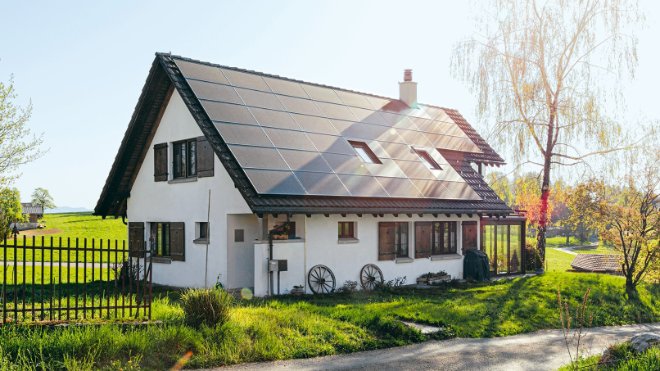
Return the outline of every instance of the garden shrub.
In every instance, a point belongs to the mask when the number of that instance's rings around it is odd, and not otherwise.
[[[542,268],[541,257],[539,251],[534,243],[526,240],[525,249],[525,267],[526,271],[530,272],[531,271],[535,271]]]
[[[224,324],[229,319],[229,311],[233,301],[233,297],[224,290],[215,288],[207,289],[188,289],[181,297],[181,301],[184,314],[184,320],[187,325],[197,328],[203,325],[211,327]]]

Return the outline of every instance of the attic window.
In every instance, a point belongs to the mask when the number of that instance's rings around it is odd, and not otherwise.
[[[369,147],[366,143],[357,141],[348,141],[355,150],[362,161],[366,163],[376,164],[380,164],[382,163]]]
[[[431,170],[442,170],[442,169],[438,163],[433,159],[427,151],[419,149],[414,149],[413,147],[413,149],[422,160],[422,161],[427,168]]]

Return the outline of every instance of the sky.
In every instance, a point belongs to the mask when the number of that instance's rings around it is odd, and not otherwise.
[[[39,159],[20,168],[21,177],[14,183],[26,202],[36,187],[48,188],[58,206],[93,208],[98,199],[136,104],[156,52],[165,52],[201,60],[391,97],[398,97],[398,84],[405,68],[412,68],[420,102],[456,108],[483,134],[487,123],[476,118],[476,99],[464,83],[451,76],[450,57],[455,44],[473,33],[472,12],[480,10],[462,1],[300,1],[120,1],[104,2],[0,1],[0,22],[3,32],[0,42],[0,81],[6,82],[13,75],[19,104],[24,106],[31,102],[34,110],[28,125],[34,133],[43,133],[45,154]],[[640,5],[646,15],[645,27],[639,34],[639,63],[635,80],[626,85],[627,117],[633,122],[660,118],[657,89],[660,84],[658,38],[660,34],[660,4],[647,0]],[[494,146],[497,151],[510,158],[507,149]]]

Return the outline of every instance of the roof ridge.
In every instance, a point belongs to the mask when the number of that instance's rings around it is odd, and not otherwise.
[[[224,65],[176,55],[170,53],[156,52],[156,55],[160,57],[166,57],[183,60],[188,62],[201,64],[214,67],[228,69],[241,72],[259,75],[265,77],[273,78],[292,82],[301,83],[324,88],[336,89],[336,90],[379,98],[403,102],[399,99],[371,93],[349,89],[313,82],[291,78],[274,74],[267,73],[259,71]],[[446,110],[449,110],[458,111],[453,108],[443,107],[431,104],[417,102],[419,105]]]

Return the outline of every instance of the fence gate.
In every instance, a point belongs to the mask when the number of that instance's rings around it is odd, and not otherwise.
[[[48,238],[27,238],[23,235],[23,239],[2,240],[0,245],[1,263],[0,269],[1,291],[0,316],[1,324],[23,321],[72,321],[84,319],[114,319],[118,318],[151,319],[152,285],[152,268],[151,253],[145,248],[146,244],[132,244],[129,252],[125,241],[94,239]]]

